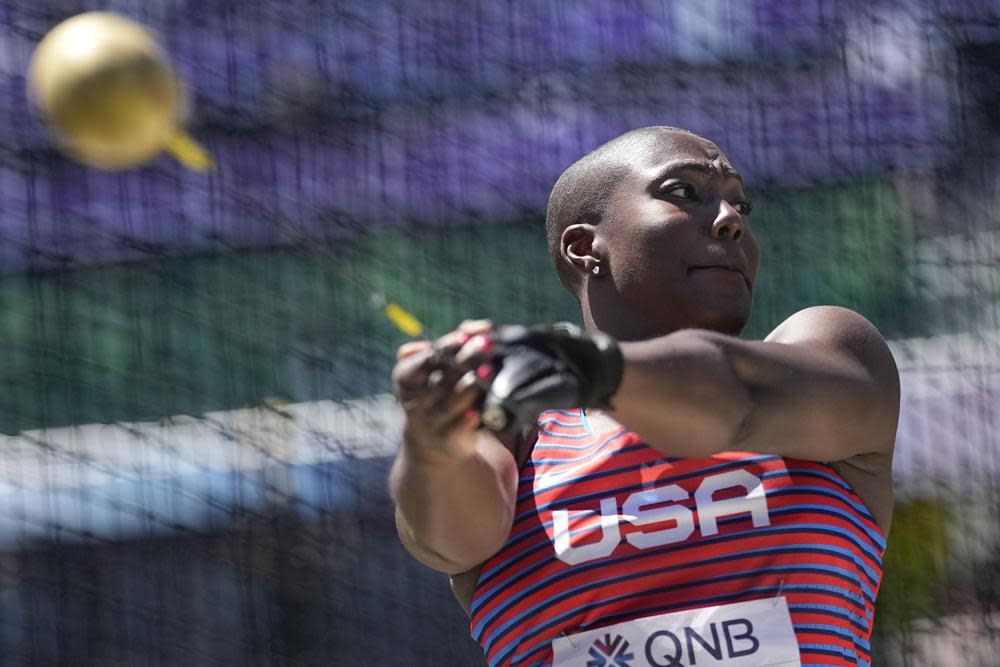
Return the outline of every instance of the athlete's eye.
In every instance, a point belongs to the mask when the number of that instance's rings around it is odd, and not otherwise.
[[[733,203],[733,206],[740,215],[745,216],[749,215],[751,212],[753,207],[752,203],[748,200],[740,200]]]
[[[695,199],[695,191],[692,185],[684,183],[675,183],[664,186],[660,191],[663,194],[680,199]]]

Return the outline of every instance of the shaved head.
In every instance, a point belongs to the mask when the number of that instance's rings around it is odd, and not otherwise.
[[[561,282],[579,302],[587,329],[603,331],[621,340],[644,340],[684,328],[702,328],[728,333],[739,333],[749,319],[760,251],[749,222],[752,206],[744,190],[742,178],[716,144],[691,132],[671,127],[657,126],[634,129],[602,145],[576,161],[559,178],[552,191],[546,213],[548,248]]]
[[[579,223],[598,224],[605,219],[612,194],[636,163],[636,156],[648,153],[652,145],[672,134],[699,136],[687,130],[666,126],[651,126],[632,130],[605,143],[583,156],[564,171],[555,184],[550,195],[546,215],[546,227],[549,252],[561,281],[571,294],[577,297],[580,284],[578,273],[562,259],[561,242],[563,231],[570,225]]]

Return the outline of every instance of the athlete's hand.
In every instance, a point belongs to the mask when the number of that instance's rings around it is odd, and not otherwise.
[[[486,363],[492,354],[489,337],[495,328],[491,322],[484,320],[466,320],[455,330],[434,341],[413,341],[402,345],[397,352],[397,362],[392,373],[394,392],[406,413],[404,437],[414,452],[432,456],[438,452],[452,457],[471,454],[475,445],[475,431],[480,425],[479,413],[476,407],[481,403],[493,369]]]
[[[481,406],[482,422],[490,429],[498,433],[517,432],[533,422],[542,410],[564,408],[611,408],[610,402],[622,379],[624,361],[617,343],[611,337],[599,332],[591,334],[570,323],[558,323],[554,325],[499,327],[490,333],[494,376]],[[457,354],[460,361],[465,353],[463,349]]]

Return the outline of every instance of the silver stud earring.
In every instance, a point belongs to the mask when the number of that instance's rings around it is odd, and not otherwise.
[[[600,274],[600,265],[596,263],[592,270],[592,272],[595,276]]]

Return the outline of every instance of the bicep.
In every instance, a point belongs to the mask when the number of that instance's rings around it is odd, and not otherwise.
[[[416,560],[430,568],[440,572],[449,573],[455,569],[455,563],[429,547],[417,541],[412,528],[397,505],[395,512],[395,523],[399,539],[406,551]]]
[[[895,363],[883,338],[874,326],[858,314],[846,309],[823,306],[804,310],[792,316],[755,348],[759,356],[735,354],[732,358],[734,369],[744,381],[751,395],[752,408],[740,430],[736,443],[744,449],[813,460],[836,461],[864,454],[891,454],[898,416],[899,382]]]
[[[451,471],[449,476],[438,481],[437,493],[457,493],[466,511],[471,509],[476,513],[478,526],[507,526],[496,530],[491,529],[487,535],[478,530],[470,530],[465,522],[452,543],[458,552],[494,552],[506,540],[513,517],[518,479],[518,468],[515,457],[517,438],[506,443],[488,431],[482,430],[477,433],[474,460],[461,464],[466,467]],[[433,569],[450,574],[459,573],[469,568],[470,562],[460,563],[450,559],[430,546],[427,541],[419,539],[397,503],[395,514],[397,532],[404,547],[414,558]],[[453,486],[452,490],[445,489],[444,485]],[[487,490],[486,486],[495,486],[494,490]]]

